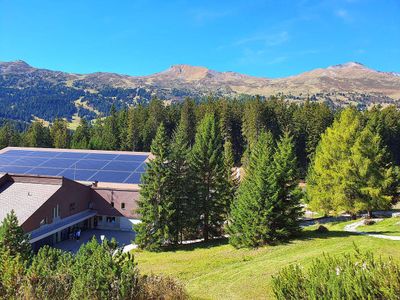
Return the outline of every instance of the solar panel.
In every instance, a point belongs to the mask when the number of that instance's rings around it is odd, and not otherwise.
[[[72,180],[123,183],[140,183],[140,178],[146,167],[147,154],[120,154],[92,152],[64,151],[53,151],[18,149],[10,149],[5,152],[0,154],[0,172],[5,173],[9,173],[39,175],[52,175],[63,176]]]

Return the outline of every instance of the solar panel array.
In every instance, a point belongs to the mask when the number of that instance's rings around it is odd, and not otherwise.
[[[63,176],[73,180],[137,184],[140,183],[141,174],[145,171],[147,154],[116,154],[108,153],[55,151],[23,150],[12,149],[0,154],[0,173],[8,173],[38,175],[50,175]]]

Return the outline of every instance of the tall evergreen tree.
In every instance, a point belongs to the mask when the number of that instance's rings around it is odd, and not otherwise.
[[[185,128],[179,125],[177,130],[174,134],[171,146],[170,164],[169,165],[170,169],[171,187],[170,191],[172,204],[172,210],[170,231],[173,238],[174,243],[182,242],[185,236],[188,235],[193,227],[193,210],[194,204],[192,201],[191,192],[193,188],[191,180],[192,175],[189,164],[189,157],[190,149],[188,145],[188,139]]]
[[[254,146],[250,156],[249,163],[245,170],[245,174],[237,192],[237,196],[232,205],[231,212],[231,221],[229,225],[230,239],[230,243],[236,247],[254,247],[262,245],[271,240],[269,228],[269,224],[272,207],[268,204],[274,193],[273,186],[270,181],[273,175],[272,164],[274,148],[273,138],[271,133],[262,132]]]
[[[191,167],[194,175],[193,179],[196,190],[194,197],[196,201],[196,212],[198,216],[198,221],[205,241],[212,237],[221,235],[225,212],[226,188],[227,184],[226,173],[224,167],[223,156],[220,154],[223,153],[223,147],[218,125],[213,114],[206,114],[198,127],[194,145],[191,152]]]
[[[234,156],[232,147],[232,143],[228,139],[224,144],[224,167],[226,174],[227,185],[226,190],[226,211],[229,212],[232,203],[235,195],[238,184],[238,181],[236,177],[235,178],[236,174],[233,174],[234,168]]]
[[[82,118],[79,125],[73,134],[71,142],[71,148],[76,149],[87,149],[89,148],[90,134],[90,128],[88,123],[86,119]]]
[[[7,121],[0,129],[0,149],[10,146],[18,146],[20,143],[20,136],[18,132],[16,131],[14,126],[8,122]]]
[[[115,107],[113,104],[110,110],[110,116],[105,119],[104,124],[102,135],[102,149],[105,150],[117,150],[119,147],[119,138],[120,136],[118,124],[118,118]]]
[[[70,134],[68,128],[67,122],[63,119],[56,119],[50,128],[50,133],[52,141],[53,146],[56,148],[69,148],[70,142]]]
[[[141,214],[141,223],[135,226],[137,234],[135,242],[142,248],[153,251],[157,251],[171,240],[169,224],[172,213],[172,208],[170,196],[171,184],[169,160],[170,151],[163,122],[159,127],[155,138],[152,143],[151,150],[153,157],[148,164],[146,172],[142,177],[142,182],[140,191],[139,208],[138,212]]]
[[[24,260],[28,260],[32,254],[31,246],[29,242],[29,237],[24,233],[23,228],[19,226],[17,216],[13,210],[7,214],[5,218],[2,222],[0,229],[0,253],[6,253],[14,258],[18,255]]]
[[[23,142],[25,146],[32,147],[50,147],[52,146],[50,134],[48,127],[45,127],[43,123],[39,121],[35,121],[30,125],[28,129],[25,133],[23,137]]]
[[[179,123],[182,128],[186,133],[188,140],[189,146],[192,146],[194,144],[196,131],[196,121],[195,108],[195,104],[194,100],[187,98],[186,98],[183,103],[181,111],[180,121]]]

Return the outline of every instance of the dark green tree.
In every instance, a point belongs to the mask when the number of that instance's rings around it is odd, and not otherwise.
[[[52,141],[52,145],[56,148],[69,148],[70,142],[70,135],[67,122],[63,119],[56,119],[50,128],[50,134]]]
[[[188,140],[189,146],[192,146],[194,143],[196,131],[196,121],[195,108],[195,104],[194,100],[187,98],[183,102],[182,106],[180,120],[179,124],[186,133]]]
[[[87,149],[89,148],[90,134],[90,128],[88,122],[83,118],[82,118],[79,125],[76,129],[72,136],[71,144],[71,148],[76,149]]]
[[[169,228],[172,211],[170,192],[173,187],[171,183],[169,159],[170,153],[169,142],[166,136],[164,125],[161,123],[151,147],[152,158],[147,165],[146,171],[142,178],[142,182],[140,191],[139,208],[138,212],[141,214],[141,222],[134,227],[137,234],[135,241],[140,247],[152,251],[156,251],[168,243],[173,237],[169,235],[172,228]]]
[[[20,142],[20,134],[16,131],[14,126],[8,122],[7,121],[0,129],[0,149],[10,146],[19,146]]]
[[[29,237],[24,233],[23,228],[19,226],[17,216],[13,210],[7,214],[5,218],[2,222],[0,229],[0,253],[8,253],[9,256],[15,257],[18,255],[25,261],[31,258],[32,252],[31,246],[29,242]]]
[[[210,238],[221,235],[224,220],[223,216],[226,214],[227,178],[223,158],[223,147],[218,125],[213,114],[206,114],[198,126],[194,145],[192,149],[190,162],[193,173],[193,181],[196,189],[193,195],[196,202],[196,207],[195,211],[197,214],[198,222],[202,232],[203,239],[206,241]]]
[[[32,147],[51,147],[52,145],[49,128],[44,126],[42,122],[38,121],[34,121],[30,126],[23,136],[23,143],[25,146]]]

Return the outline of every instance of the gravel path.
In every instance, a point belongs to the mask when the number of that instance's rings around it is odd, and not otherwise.
[[[365,235],[377,238],[385,239],[390,240],[396,240],[400,241],[400,236],[394,236],[379,234],[375,234],[364,232],[357,231],[357,227],[364,225],[364,220],[361,220],[354,223],[347,225],[344,227],[344,231]],[[376,222],[382,221],[384,219],[370,219]]]

